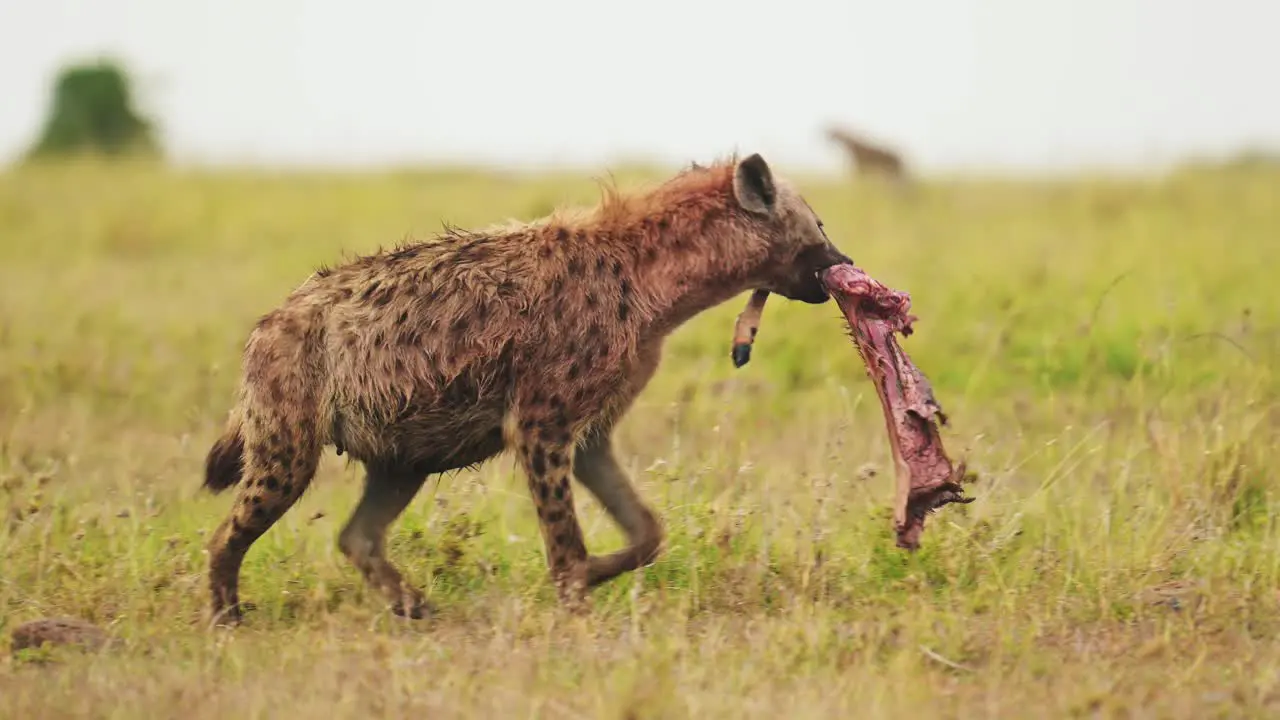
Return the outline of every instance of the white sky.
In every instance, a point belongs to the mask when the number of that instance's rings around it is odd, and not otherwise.
[[[1275,0],[812,0],[763,3],[752,0],[361,0],[0,0],[0,163],[13,159],[38,134],[52,78],[62,62],[109,52],[125,61],[140,79],[140,104],[162,124],[166,144],[178,160],[203,162],[403,165],[436,160],[516,165],[604,163],[642,157],[683,164],[736,151],[761,151],[774,163],[836,169],[842,159],[820,135],[826,122],[842,122],[898,144],[918,165],[932,169],[1041,169],[1168,162],[1188,153],[1228,153],[1247,145],[1280,149],[1280,2]]]

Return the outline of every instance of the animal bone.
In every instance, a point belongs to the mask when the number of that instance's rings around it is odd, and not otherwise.
[[[747,305],[738,316],[735,324],[732,357],[735,367],[740,368],[749,362],[751,349],[759,327],[764,307],[770,292],[766,290],[756,290],[751,295]]]
[[[975,498],[964,496],[960,480],[966,478],[966,466],[963,460],[954,468],[943,447],[937,424],[945,425],[948,419],[934,396],[931,384],[899,346],[893,333],[910,336],[915,317],[909,314],[910,298],[907,293],[891,290],[851,264],[840,264],[821,272],[822,282],[839,306],[880,399],[894,457],[896,476],[894,518],[898,547],[917,550],[927,515],[949,503],[970,503]]]

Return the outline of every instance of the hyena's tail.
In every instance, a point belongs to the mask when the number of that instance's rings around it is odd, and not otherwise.
[[[203,487],[216,494],[238,484],[244,471],[244,453],[245,443],[241,422],[233,421],[228,424],[224,433],[214,444],[208,452]]]

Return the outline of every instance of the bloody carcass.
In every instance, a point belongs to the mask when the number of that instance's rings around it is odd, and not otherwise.
[[[821,282],[839,306],[880,401],[894,458],[896,481],[894,519],[898,547],[917,549],[927,516],[947,503],[972,503],[959,482],[967,475],[964,461],[954,465],[945,452],[938,428],[949,420],[934,396],[930,383],[900,347],[894,335],[910,336],[915,317],[910,314],[910,295],[886,287],[852,264],[839,264],[821,272]],[[747,363],[768,292],[756,291],[736,323],[732,357],[737,368]]]

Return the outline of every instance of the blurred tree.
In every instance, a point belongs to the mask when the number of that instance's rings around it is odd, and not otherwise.
[[[99,153],[111,156],[130,155],[160,156],[161,151],[151,122],[137,114],[132,106],[131,89],[126,72],[114,62],[103,60],[95,63],[73,65],[65,68],[58,74],[53,91],[52,106],[39,139],[27,156],[32,159],[59,155]]]

